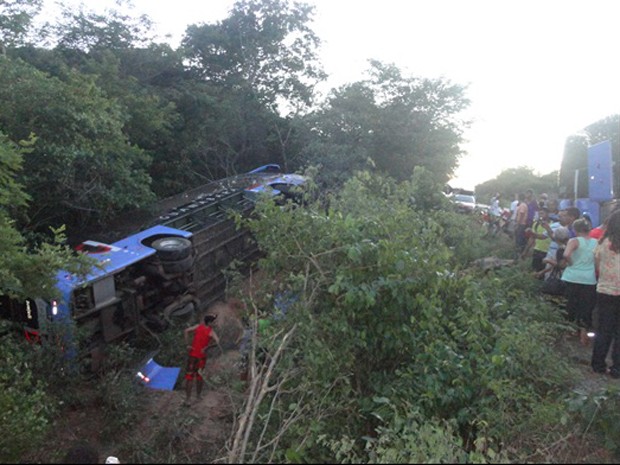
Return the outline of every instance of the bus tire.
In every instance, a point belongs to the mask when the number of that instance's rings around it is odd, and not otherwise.
[[[171,236],[158,239],[152,243],[151,247],[156,250],[158,255],[163,262],[172,262],[179,261],[191,256],[192,246],[191,241],[184,238]]]

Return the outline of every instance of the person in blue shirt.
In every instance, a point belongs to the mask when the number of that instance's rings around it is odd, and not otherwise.
[[[596,303],[596,286],[597,282],[595,270],[595,262],[594,251],[598,241],[589,237],[591,226],[585,219],[579,219],[572,223],[576,236],[569,240],[564,253],[564,259],[568,264],[562,275],[562,280],[566,282],[567,311],[569,320],[575,322],[579,327],[579,333],[582,345],[588,345],[588,339],[587,333],[592,330],[592,313]]]

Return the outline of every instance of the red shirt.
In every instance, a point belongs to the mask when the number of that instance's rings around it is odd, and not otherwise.
[[[592,229],[589,234],[589,237],[597,240],[601,238],[605,232],[603,228],[599,227]]]
[[[212,328],[208,327],[201,323],[196,329],[192,343],[191,349],[189,355],[193,357],[200,358],[205,358],[207,354],[202,350],[207,347],[210,341],[211,331],[212,333]]]

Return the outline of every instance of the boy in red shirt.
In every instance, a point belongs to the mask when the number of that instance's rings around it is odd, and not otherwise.
[[[192,381],[196,379],[196,393],[198,400],[201,396],[204,383],[202,375],[198,371],[205,367],[206,361],[206,351],[212,338],[219,345],[219,338],[210,325],[216,319],[217,315],[205,315],[204,322],[185,329],[184,334],[185,341],[188,346],[189,352],[189,356],[186,375],[185,374],[186,384],[186,405],[189,405],[192,388]],[[189,337],[191,332],[195,332],[190,346]]]

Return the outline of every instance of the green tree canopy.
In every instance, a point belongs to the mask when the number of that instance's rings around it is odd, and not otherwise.
[[[309,162],[320,162],[331,172],[342,166],[341,154],[346,154],[346,164],[353,169],[364,165],[369,159],[378,170],[401,180],[409,178],[415,166],[423,166],[439,180],[445,181],[453,171],[462,152],[460,147],[463,131],[468,123],[461,116],[461,112],[470,104],[464,94],[465,88],[442,79],[427,79],[404,76],[396,66],[370,61],[369,79],[344,86],[334,91],[322,109],[309,118],[310,130],[316,134],[318,141],[309,151],[307,158]]]
[[[558,193],[558,171],[543,175],[538,174],[530,167],[521,166],[523,167],[512,168],[504,170],[495,178],[480,184],[475,187],[477,201],[481,203],[489,203],[493,195],[498,192],[502,195],[503,204],[507,206],[514,199],[516,194],[522,193],[531,188],[536,194],[545,193],[549,194]]]
[[[11,214],[17,212],[26,206],[28,198],[20,184],[15,180],[22,168],[23,156],[30,152],[35,139],[17,144],[10,141],[6,135],[0,133],[0,251],[0,296],[5,295],[18,298],[33,297],[33,296],[46,298],[57,297],[53,279],[59,269],[78,271],[81,265],[91,263],[83,257],[76,258],[69,249],[61,245],[63,238],[61,234],[56,234],[56,243],[44,243],[34,250],[28,249],[22,236],[15,227]]]
[[[26,139],[31,132],[37,136],[37,143],[25,160],[23,173],[20,177],[26,190],[33,197],[30,212],[31,227],[36,228],[66,222],[77,224],[89,219],[106,219],[116,211],[145,204],[152,199],[148,173],[149,159],[142,150],[129,144],[122,130],[126,120],[119,104],[107,98],[91,77],[66,68],[63,79],[52,77],[19,60],[6,59],[0,61],[0,80],[5,83],[0,89],[0,129],[16,140]]]
[[[39,12],[41,8],[43,0],[0,0],[0,55],[5,55],[7,47],[14,47],[22,44],[26,42],[27,36],[31,28],[33,20]]]
[[[304,3],[291,3],[286,0],[239,0],[233,7],[228,18],[214,24],[195,25],[188,27],[183,43],[192,70],[207,81],[225,87],[229,92],[244,89],[262,102],[275,107],[281,98],[292,106],[309,104],[313,97],[313,85],[324,77],[316,53],[320,41],[309,26],[314,8]]]

